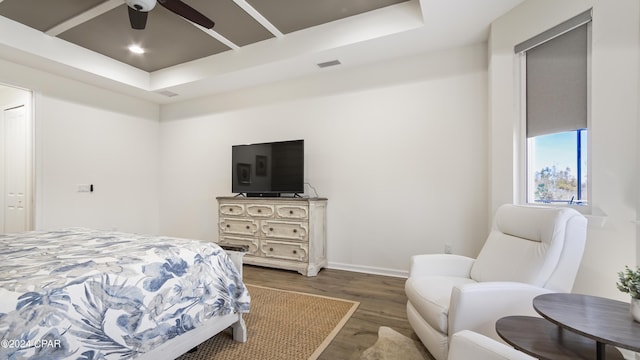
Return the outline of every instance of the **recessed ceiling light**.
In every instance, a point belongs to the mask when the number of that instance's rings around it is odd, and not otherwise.
[[[130,51],[136,54],[144,54],[145,52],[145,50],[141,47],[138,45],[131,45],[128,47],[129,51]]]

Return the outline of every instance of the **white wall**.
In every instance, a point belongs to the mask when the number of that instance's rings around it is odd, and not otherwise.
[[[493,23],[491,31],[489,51],[489,68],[490,184],[490,209],[495,209],[501,204],[516,201],[518,188],[515,176],[517,156],[514,150],[517,137],[518,106],[517,98],[518,94],[516,62],[513,46],[593,6],[592,46],[591,143],[591,200],[598,213],[603,212],[607,216],[591,216],[586,250],[574,289],[577,292],[629,300],[615,288],[617,273],[627,265],[636,265],[636,227],[633,222],[637,217],[637,196],[638,178],[637,174],[638,138],[638,101],[640,94],[638,90],[640,29],[640,4],[635,0],[562,0],[528,0]]]
[[[231,146],[235,144],[295,139],[305,139],[305,180],[316,188],[320,196],[328,198],[328,256],[331,267],[404,275],[412,254],[443,252],[445,242],[449,242],[456,253],[476,255],[488,231],[487,196],[487,80],[486,43],[476,46],[391,61],[364,67],[324,70],[315,76],[162,107],[160,177],[161,208],[160,227],[162,232],[171,235],[205,239],[217,239],[217,196],[231,194]]]
[[[0,82],[0,104],[4,105],[8,105],[23,104],[30,103],[31,93],[26,90],[9,86],[3,86]]]
[[[74,226],[151,233],[158,232],[158,190],[159,106],[154,104],[70,80],[9,62],[0,60],[0,82],[35,90],[36,162],[35,168],[36,184],[36,200],[35,212],[37,229],[47,229]],[[95,193],[77,193],[77,184],[95,184]]]

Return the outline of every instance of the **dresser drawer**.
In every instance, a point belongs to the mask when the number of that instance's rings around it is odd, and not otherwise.
[[[275,238],[300,241],[308,241],[308,227],[307,223],[299,222],[273,221],[268,220],[263,222],[262,227],[262,231],[267,238]]]
[[[250,219],[222,218],[220,221],[219,228],[222,235],[230,234],[252,236],[252,237],[256,236],[259,230],[258,222],[254,220]]]
[[[219,210],[220,214],[227,216],[239,216],[244,215],[245,207],[241,204],[222,204],[219,206]]]
[[[269,218],[273,217],[274,213],[274,205],[251,204],[246,206],[246,212],[248,216],[259,218]]]
[[[258,239],[253,238],[246,238],[230,236],[222,236],[217,243],[221,246],[225,245],[232,246],[249,246],[246,254],[255,256],[258,255],[258,250],[259,246],[258,243]]]
[[[276,213],[279,218],[286,219],[307,219],[309,210],[307,205],[276,205]]]
[[[261,249],[265,257],[270,258],[275,258],[303,262],[308,260],[308,245],[304,243],[292,243],[266,240],[262,242]]]

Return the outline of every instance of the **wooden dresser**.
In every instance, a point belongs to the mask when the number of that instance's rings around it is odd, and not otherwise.
[[[229,246],[249,246],[243,262],[248,264],[293,270],[307,276],[316,276],[321,268],[327,266],[326,249],[326,214],[327,198],[262,198],[240,197],[218,197],[219,211],[219,229],[218,244]]]

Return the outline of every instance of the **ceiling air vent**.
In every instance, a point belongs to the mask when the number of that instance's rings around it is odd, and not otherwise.
[[[326,68],[328,67],[340,65],[342,63],[338,60],[331,60],[333,61],[328,61],[316,64],[320,68]]]
[[[157,94],[163,95],[167,97],[174,97],[179,95],[179,94],[166,90],[159,90],[161,91],[156,91]]]

